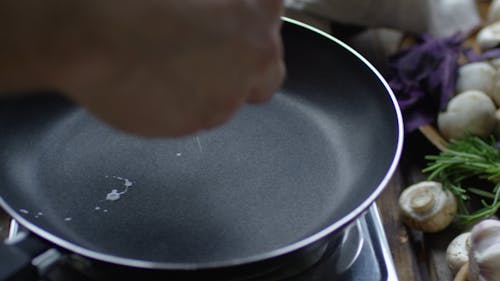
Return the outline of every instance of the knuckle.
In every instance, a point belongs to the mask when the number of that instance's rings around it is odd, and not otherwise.
[[[212,100],[209,104],[207,103],[199,116],[199,120],[201,125],[204,129],[209,129],[214,127],[220,125],[230,119],[239,108],[243,101],[241,97],[237,95],[237,93],[232,92],[217,99]]]
[[[258,58],[257,62],[261,62],[262,66],[266,66],[270,64],[270,63],[274,63],[282,58],[283,49],[281,39],[277,36],[271,35],[267,35],[264,39],[260,41],[255,51]]]

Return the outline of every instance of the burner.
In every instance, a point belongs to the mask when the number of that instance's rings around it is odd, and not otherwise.
[[[348,232],[343,241],[342,247],[330,257],[321,261],[316,265],[300,275],[289,280],[291,281],[325,281],[342,280],[355,281],[353,280],[393,281],[398,280],[394,265],[380,217],[376,205],[373,205],[367,212],[349,227]]]
[[[359,256],[363,247],[364,243],[364,238],[362,232],[362,226],[359,220],[355,222],[345,230],[345,235],[342,240],[340,248],[334,253],[336,259],[335,266],[335,272],[342,273],[350,269]]]
[[[347,228],[340,247],[331,255],[305,271],[294,277],[287,279],[289,281],[321,281],[344,280],[350,281],[359,280],[385,280],[389,281],[398,280],[383,228],[376,205],[373,205],[367,212]],[[76,269],[62,265],[52,269],[42,281],[91,281],[82,276]],[[17,222],[12,221],[8,240],[14,239],[22,233]]]

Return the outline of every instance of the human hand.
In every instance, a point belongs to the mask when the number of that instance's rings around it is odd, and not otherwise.
[[[82,104],[112,126],[134,133],[150,136],[178,136],[213,127],[228,120],[244,102],[261,102],[270,98],[280,85],[284,76],[280,30],[280,17],[282,10],[282,0],[164,0],[118,1],[77,0],[71,1],[48,0],[42,1],[5,1],[0,3],[0,82],[0,94],[47,89],[60,91]]]
[[[77,14],[77,20],[67,19],[67,23],[73,25],[72,34],[61,33],[60,40],[68,36],[74,41],[65,42],[67,52],[77,54],[67,61],[62,61],[53,84],[60,83],[62,90],[112,126],[134,133],[149,136],[178,136],[214,127],[228,120],[244,102],[256,103],[268,100],[279,87],[284,77],[284,67],[280,34],[280,17],[282,10],[282,0],[204,0],[163,1],[145,0],[141,1],[83,1],[84,12],[72,11]],[[73,7],[74,0],[61,5]]]

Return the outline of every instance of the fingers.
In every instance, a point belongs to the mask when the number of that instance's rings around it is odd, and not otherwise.
[[[156,18],[160,13],[147,13],[152,19],[145,20],[141,17],[126,17],[136,19],[135,25],[149,32],[138,37],[136,33],[120,29],[125,34],[121,36],[104,36],[111,39],[112,46],[123,46],[110,57],[109,75],[99,75],[94,79],[89,79],[87,74],[79,85],[85,85],[86,106],[99,117],[115,127],[125,131],[150,137],[161,136],[180,136],[215,127],[228,121],[245,102],[260,103],[269,100],[281,86],[285,73],[280,28],[283,0],[224,0],[202,1],[162,1],[179,5],[169,12],[177,16]],[[183,28],[172,28],[165,31],[161,26],[183,26]],[[166,24],[160,24],[164,18],[169,19]],[[147,46],[147,52],[138,46]]]
[[[274,93],[278,90],[282,83],[285,76],[285,67],[283,59],[283,45],[280,32],[281,22],[281,17],[283,10],[283,0],[254,0],[260,7],[262,13],[266,13],[266,20],[270,21],[268,25],[264,25],[259,35],[259,59],[262,63],[258,69],[257,78],[254,83],[246,100],[249,103],[259,103],[264,102],[271,98]]]
[[[253,87],[250,91],[249,95],[246,100],[246,102],[251,103],[261,103],[269,100],[279,89],[282,84],[283,80],[285,76],[285,65],[283,61],[279,60],[277,64],[273,65],[267,69],[267,72],[263,74],[260,81],[256,82]]]

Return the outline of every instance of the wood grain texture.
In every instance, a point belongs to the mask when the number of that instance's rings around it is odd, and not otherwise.
[[[399,279],[403,281],[423,281],[428,279],[422,278],[425,264],[423,264],[417,259],[418,253],[416,249],[420,249],[420,242],[414,238],[408,230],[402,223],[397,206],[397,202],[402,186],[402,175],[398,170],[392,180],[378,199],[377,202],[389,244]]]

